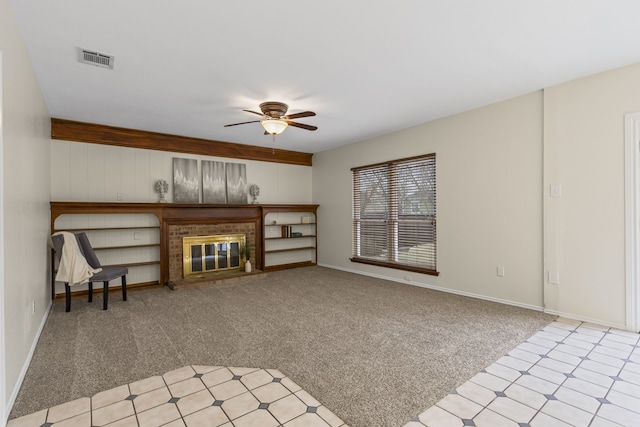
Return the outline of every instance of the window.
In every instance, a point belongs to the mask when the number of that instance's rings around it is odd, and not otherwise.
[[[434,153],[428,155],[391,161],[383,163],[353,168],[353,254],[352,261],[417,272],[434,275],[438,275],[436,268],[436,157]]]

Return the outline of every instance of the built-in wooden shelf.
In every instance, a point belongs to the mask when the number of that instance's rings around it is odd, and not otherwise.
[[[259,204],[229,205],[164,203],[124,202],[51,202],[51,230],[76,232],[83,231],[111,231],[155,229],[159,232],[159,243],[150,244],[98,247],[93,249],[104,251],[128,250],[133,248],[150,247],[159,247],[159,260],[144,262],[119,264],[123,266],[132,267],[155,265],[160,265],[160,276],[158,282],[162,285],[167,285],[169,281],[169,227],[176,224],[206,224],[251,222],[255,224],[255,269],[264,271],[277,270],[312,265],[316,265],[317,204]],[[158,218],[158,226],[92,227],[55,230],[55,222],[58,217],[65,214],[74,215],[101,214],[151,214]],[[265,229],[275,226],[308,227],[302,232],[313,233],[304,236],[284,238],[279,236],[275,239],[266,238]],[[270,254],[299,252],[301,256],[274,255],[273,264],[265,265],[265,244],[267,240],[273,245],[281,245],[275,240],[289,240],[292,246],[305,245],[301,247],[281,248],[276,246],[268,250]],[[282,214],[282,224],[269,224],[267,214]],[[295,215],[309,216],[310,223],[295,222]],[[56,298],[54,277],[52,277],[52,298]],[[301,238],[314,238],[313,241],[295,240]],[[52,252],[52,267],[54,257]]]

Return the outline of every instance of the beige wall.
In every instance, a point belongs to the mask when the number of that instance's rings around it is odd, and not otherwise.
[[[547,312],[626,329],[624,163],[624,114],[640,111],[640,68],[638,64],[572,81],[537,92],[377,138],[314,155],[314,201],[319,204],[319,262],[325,265],[451,291],[533,307],[544,307]],[[437,153],[438,217],[438,278],[350,263],[351,235],[351,167],[431,152]],[[561,197],[550,197],[551,184],[561,186]],[[500,264],[506,268],[506,278],[497,278],[495,268]],[[549,271],[559,273],[559,284],[549,284]]]
[[[247,180],[249,184],[258,184],[260,188],[259,203],[312,203],[311,184],[312,173],[310,167],[275,163],[212,157],[84,143],[51,140],[51,201],[117,201],[117,194],[121,193],[124,201],[145,202],[157,202],[158,194],[154,192],[154,184],[159,179],[165,179],[170,185],[169,192],[166,196],[169,203],[173,200],[173,175],[172,164],[173,158],[185,158],[246,164]]]
[[[314,155],[313,180],[314,202],[319,203],[319,264],[404,281],[531,307],[539,308],[543,305],[542,286],[542,91],[527,95],[366,141]],[[436,277],[365,265],[350,262],[351,248],[351,167],[433,152],[437,155],[438,268],[440,276]],[[497,277],[497,266],[505,267],[506,277]]]
[[[625,287],[624,114],[640,111],[640,64],[587,77],[544,90],[544,180],[545,202],[544,218],[545,226],[545,305],[549,311],[621,326],[625,325]],[[562,185],[562,196],[558,199],[549,197],[550,184]],[[560,282],[557,286],[548,283],[548,271],[559,271]]]
[[[1,403],[5,413],[12,403],[29,360],[31,351],[50,303],[49,292],[49,252],[46,244],[49,231],[49,189],[47,183],[50,178],[50,140],[49,115],[15,22],[8,0],[0,0],[0,49],[2,56],[3,123],[2,128],[2,194],[4,238],[2,242],[4,251],[4,269],[0,285],[4,287],[4,313],[5,351],[1,358],[6,375],[3,387],[4,399]],[[32,305],[35,300],[35,313]]]

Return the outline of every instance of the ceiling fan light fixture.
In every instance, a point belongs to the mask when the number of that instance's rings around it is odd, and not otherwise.
[[[281,120],[270,119],[268,120],[261,121],[261,124],[267,133],[274,134],[281,134],[288,126],[287,121]]]

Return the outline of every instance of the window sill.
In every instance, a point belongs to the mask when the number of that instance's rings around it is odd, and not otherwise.
[[[419,267],[401,264],[382,261],[378,261],[365,258],[356,257],[352,257],[349,261],[353,262],[383,267],[395,269],[420,273],[435,276],[439,276],[439,272],[435,270]]]

